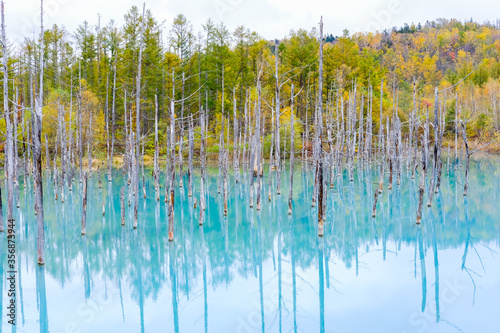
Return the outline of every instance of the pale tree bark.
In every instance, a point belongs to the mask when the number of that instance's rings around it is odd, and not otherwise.
[[[49,175],[50,175],[50,160],[49,151],[48,138],[46,133],[45,135],[46,157],[46,168]]]
[[[246,98],[244,106],[244,123],[243,144],[243,151],[242,155],[243,159],[243,167],[244,173],[246,169],[245,169],[248,164],[247,148],[248,128],[248,102],[249,104],[248,97],[248,91],[246,94]]]
[[[383,130],[380,130],[379,133],[380,137],[379,138],[379,142],[381,155],[380,158],[380,167],[379,182],[378,193],[381,194],[383,190],[384,178],[385,163],[385,159],[383,155],[384,147],[384,137]],[[380,125],[381,126],[383,126],[383,121],[381,118]]]
[[[188,197],[192,197],[193,193],[193,174],[194,168],[193,168],[194,146],[194,142],[193,123],[192,114],[189,118],[188,137],[189,144],[188,159],[189,164],[188,169]]]
[[[291,128],[290,141],[290,174],[289,179],[290,183],[289,187],[288,210],[288,215],[292,214],[293,204],[292,206],[293,196],[293,185],[294,163],[294,151],[295,147],[294,138],[295,133],[294,128],[294,86],[292,82],[291,87],[291,117],[290,124]]]
[[[108,105],[109,105],[108,99],[109,85],[109,73],[106,77],[106,86],[105,115],[106,119],[105,120],[106,134],[107,162],[108,180],[108,182],[111,177],[111,163],[112,165],[111,156],[110,138],[109,123],[109,109]]]
[[[87,205],[87,192],[88,172],[85,172],[83,176],[82,200],[82,209],[81,230],[81,235],[85,235],[86,233],[86,225]]]
[[[87,148],[88,168],[88,176],[92,177],[91,176],[92,168],[92,141],[93,137],[92,132],[93,134],[92,119],[93,119],[92,115],[92,111],[89,107],[88,114],[89,112],[89,124],[87,134]]]
[[[42,118],[43,96],[43,52],[40,52],[40,74],[39,95],[36,100],[35,117],[34,121],[35,125],[34,130],[34,147],[33,156],[35,167],[35,177],[34,181],[35,187],[35,211],[37,218],[37,261],[39,265],[44,265],[44,225],[43,202],[42,174],[41,151],[41,140]],[[43,50],[43,0],[41,0],[41,45],[40,49]]]
[[[433,173],[428,191],[428,199],[427,206],[430,207],[432,203],[433,196],[437,181],[438,173],[438,165],[440,160],[439,147],[440,146],[439,139],[440,134],[439,133],[439,106],[438,91],[438,87],[435,87],[435,95],[434,118],[434,148],[433,155],[434,159],[433,168]]]
[[[205,147],[205,118],[204,111],[202,108],[200,111],[200,128],[201,132],[200,155],[201,172],[200,181],[200,205],[199,226],[203,225],[204,221],[205,201],[205,170],[206,166]]]
[[[60,165],[61,163],[60,171],[60,175],[59,184],[61,196],[61,203],[64,203],[65,197],[64,189],[65,177],[65,142],[64,119],[64,109],[62,105],[59,105],[59,117],[60,139],[60,145],[61,149],[60,156]]]
[[[170,156],[171,153],[175,153],[175,147],[170,146],[171,142],[176,139],[170,137],[171,133],[170,129],[167,134],[167,149],[166,166],[165,189],[165,198],[164,200],[166,204],[169,200],[170,194],[170,190],[171,178],[172,174],[171,167],[175,167],[175,156]],[[171,104],[171,108],[170,112],[174,112],[174,119],[175,117],[175,110],[173,110],[175,106],[175,70],[173,69],[171,74],[172,80],[172,89]],[[171,132],[175,134],[175,129]]]
[[[324,235],[324,229],[323,225],[324,219],[324,211],[326,208],[326,196],[324,195],[323,158],[322,129],[323,125],[322,115],[323,111],[323,60],[323,21],[321,16],[319,39],[319,67],[318,90],[317,120],[316,126],[317,133],[317,152],[316,173],[316,177],[318,184],[318,197],[317,201],[318,205],[318,234],[320,237]]]
[[[5,30],[4,7],[4,3],[2,0],[1,5],[1,15],[3,54],[2,61],[3,59],[3,82],[4,116],[6,123],[6,156],[5,160],[7,165],[7,179],[8,191],[7,220],[12,220],[13,218],[14,183],[14,178],[15,174],[14,169],[15,165],[14,156],[14,135],[12,127],[11,118],[8,103],[8,55],[6,34]]]
[[[256,120],[255,133],[254,135],[255,139],[255,154],[254,173],[254,177],[257,177],[256,196],[256,209],[260,211],[261,205],[262,179],[261,174],[262,174],[261,157],[262,159],[261,142],[261,135],[262,137],[261,128],[261,84],[260,79],[257,84],[258,93],[257,108]]]
[[[19,100],[18,95],[18,89],[16,86],[15,101],[16,105],[14,107],[15,111],[14,116],[13,141],[14,145],[13,149],[14,165],[14,185],[15,189],[14,189],[16,204],[17,209],[20,207],[19,188],[19,178],[18,171],[19,173],[18,148],[18,124],[19,108],[22,108],[22,104],[18,106],[17,104]]]
[[[154,159],[154,170],[153,172],[155,184],[155,192],[156,200],[158,201],[160,200],[159,179],[160,174],[159,161],[159,151],[158,130],[158,108],[157,95],[155,95],[155,128]]]
[[[144,164],[145,144],[144,141],[142,144],[141,165],[142,181],[142,184],[143,198],[146,199],[146,188],[145,181]]]
[[[222,116],[221,125],[221,134],[220,132],[221,147],[219,153],[219,158],[221,162],[222,174],[222,180],[223,202],[223,212],[224,216],[228,216],[228,194],[227,171],[228,173],[227,166],[227,160],[225,143],[224,134],[225,123],[224,114],[225,87],[224,86],[224,70],[225,72],[224,65],[222,67],[222,85],[221,89],[222,93],[221,102],[221,118]]]
[[[125,145],[125,150],[123,156],[123,164],[122,162],[123,176],[124,176],[128,175],[129,169],[129,161],[128,163],[129,157],[129,140],[128,125],[127,121],[128,117],[127,106],[127,92],[125,89],[124,96],[124,125],[125,139],[124,137]]]
[[[279,44],[277,40],[275,42],[275,93],[276,103],[275,108],[276,106],[275,115],[276,118],[275,123],[275,132],[276,130],[275,137],[275,159],[277,163],[276,167],[277,169],[277,195],[281,195],[281,173],[280,136],[280,97],[279,74],[279,70],[278,65],[279,61],[278,56],[278,46]]]
[[[274,140],[275,130],[274,125],[275,127],[274,115],[273,117],[274,110],[271,109],[271,117],[272,127],[271,134],[271,144],[269,156],[269,175],[268,180],[269,184],[268,197],[269,202],[271,201],[272,187],[272,173],[273,167],[275,164],[273,159],[274,147],[275,143]]]
[[[79,82],[78,103],[78,124],[77,128],[78,132],[78,144],[79,156],[80,178],[80,182],[81,184],[83,173],[83,148],[82,133],[83,129],[82,116],[81,102],[82,98],[81,83],[81,62],[79,62]]]
[[[117,52],[115,47],[114,63],[113,74],[113,82],[112,105],[112,118],[111,137],[110,160],[111,163],[108,168],[108,181],[111,182],[112,178],[112,172],[113,156],[114,152],[115,134],[115,126],[116,118],[115,120],[116,114],[115,108],[116,96],[116,79],[117,73],[116,75]]]
[[[387,128],[387,158],[389,162],[389,171],[388,190],[392,190],[393,186],[393,179],[395,159],[395,148],[394,150],[395,144],[394,134],[395,130],[395,119],[393,116],[392,123],[392,129],[389,123],[390,119],[388,117]]]
[[[138,69],[136,83],[136,138],[135,161],[135,194],[136,194],[134,202],[134,214],[133,229],[137,228],[138,221],[138,212],[139,190],[139,164],[138,166],[140,155],[140,141],[141,137],[140,126],[140,111],[141,79],[142,59],[143,45],[144,43],[143,38],[145,23],[145,2],[143,5],[142,21],[139,39],[140,44],[139,49]]]
[[[27,182],[27,175],[26,146],[27,139],[29,136],[27,132],[27,130],[25,118],[25,108],[23,104],[22,107],[22,132],[23,152],[23,185],[26,190]],[[2,218],[1,214],[0,218]]]
[[[68,129],[69,129],[68,156],[67,172],[68,176],[67,178],[68,180],[68,189],[71,193],[72,192],[73,180],[73,169],[74,165],[73,154],[73,130],[72,126],[73,104],[73,89],[72,76],[71,74],[70,85],[70,109]]]
[[[169,145],[170,151],[169,157],[170,161],[169,180],[170,180],[169,189],[170,190],[168,204],[168,240],[173,242],[174,236],[174,199],[175,189],[174,185],[175,177],[175,161],[174,163],[175,155],[174,145],[175,131],[175,104],[174,99],[172,99],[170,109],[170,147]]]
[[[444,134],[445,126],[445,122],[446,100],[446,90],[444,93],[443,107],[440,109],[442,110],[440,119],[439,123],[438,138],[438,148],[437,171],[437,179],[435,189],[435,193],[438,193],[440,189],[442,170],[442,158],[441,160],[442,152],[442,142]]]
[[[371,163],[372,152],[371,154],[372,144],[372,125],[373,127],[372,118],[372,112],[373,92],[373,88],[370,84],[369,91],[369,105],[368,118],[366,124],[366,130],[365,143],[364,147],[365,147],[366,160]]]
[[[427,143],[426,141],[426,137],[425,133],[423,137],[422,135],[422,168],[420,176],[419,191],[418,207],[417,210],[416,223],[420,225],[422,217],[423,199],[424,195],[425,181],[427,169],[426,147]]]
[[[239,123],[237,113],[236,91],[237,90],[233,89],[233,166],[235,174],[235,182],[238,183],[239,181],[239,163],[241,142],[241,134],[239,128]]]
[[[120,192],[120,198],[121,216],[121,225],[124,226],[125,224],[125,205],[124,200],[125,190],[125,186],[122,186]]]
[[[461,120],[462,134],[466,152],[466,162],[465,175],[464,190],[463,195],[467,197],[468,191],[469,169],[470,162],[470,158],[471,154],[469,150],[469,145],[467,136],[466,131],[466,123],[462,122]]]

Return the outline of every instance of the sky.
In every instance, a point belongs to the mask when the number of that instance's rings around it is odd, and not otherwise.
[[[291,30],[303,29],[310,30],[318,25],[321,16],[323,16],[325,34],[342,35],[344,28],[352,32],[381,30],[395,26],[399,27],[406,23],[421,23],[438,18],[468,20],[472,18],[480,23],[488,20],[493,22],[500,18],[500,4],[496,0],[332,0],[181,0],[44,0],[44,25],[47,29],[55,24],[64,26],[71,33],[86,19],[91,25],[97,25],[99,13],[101,18],[101,26],[107,25],[112,18],[120,26],[123,22],[123,16],[133,5],[140,6],[145,2],[146,8],[151,10],[156,20],[163,23],[168,31],[175,15],[183,13],[192,24],[195,33],[202,31],[202,24],[210,17],[217,23],[222,21],[231,32],[238,26],[243,25],[266,39],[282,38],[289,34]],[[38,32],[40,28],[40,0],[5,0],[5,15],[7,34],[10,41],[16,43],[33,34],[34,28]]]

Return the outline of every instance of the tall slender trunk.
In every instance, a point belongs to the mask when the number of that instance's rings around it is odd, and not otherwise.
[[[44,265],[44,225],[43,202],[42,174],[41,151],[41,134],[42,124],[43,90],[43,52],[40,52],[40,75],[39,94],[36,103],[34,125],[35,123],[34,132],[34,145],[33,156],[35,167],[35,177],[34,181],[35,189],[35,211],[37,218],[37,261],[39,265]],[[41,0],[41,48],[39,49],[43,50],[43,0]]]
[[[431,184],[428,191],[428,200],[427,205],[429,208],[432,204],[432,200],[435,188],[437,183],[438,171],[438,164],[440,160],[439,148],[440,144],[439,139],[440,136],[439,131],[439,106],[438,91],[438,87],[435,87],[435,94],[434,117],[434,148],[433,155],[434,159],[433,164],[433,175],[431,179]]]
[[[174,161],[175,155],[174,145],[175,135],[175,102],[173,97],[171,101],[170,112],[170,137],[169,135],[170,142],[169,147],[170,151],[169,158],[170,161],[169,166],[170,167],[169,174],[169,181],[170,179],[169,190],[170,190],[168,204],[168,240],[173,242],[174,236],[174,198],[175,190],[174,186],[175,176],[175,165]],[[171,94],[174,96],[174,93]]]
[[[464,190],[463,195],[467,197],[468,192],[468,188],[469,172],[470,157],[471,153],[470,154],[468,140],[466,132],[466,124],[462,120],[461,124],[462,130],[462,135],[465,147],[466,153],[466,164],[465,175]]]
[[[235,88],[233,88],[233,167],[235,175],[235,182],[238,183],[239,181],[239,158],[240,144],[238,136],[239,136],[239,129],[237,113],[237,109],[236,92]]]
[[[7,210],[7,220],[12,220],[13,218],[14,183],[14,169],[15,165],[14,156],[14,135],[12,127],[11,118],[8,103],[9,98],[8,95],[8,52],[5,28],[4,9],[4,3],[2,0],[1,5],[1,15],[2,35],[3,67],[2,65],[3,73],[3,96],[4,116],[6,123],[6,157],[5,159],[7,166],[8,201]]]
[[[226,148],[224,142],[225,142],[224,137],[225,120],[224,109],[225,94],[224,83],[224,64],[222,67],[222,72],[221,103],[221,117],[222,117],[220,138],[221,140],[221,148],[219,154],[219,158],[221,162],[222,172],[222,180],[223,202],[223,213],[226,217],[228,213],[228,200],[227,167]]]
[[[121,225],[124,226],[125,224],[125,205],[124,200],[125,190],[125,186],[122,186],[120,190],[120,198],[121,216]]]
[[[78,144],[79,156],[80,178],[80,182],[82,181],[83,171],[83,150],[82,133],[83,129],[82,116],[81,101],[82,97],[81,86],[81,62],[79,62],[79,82],[78,103],[78,124],[77,128],[78,132]]]
[[[277,194],[280,195],[281,193],[281,169],[280,140],[280,97],[279,74],[279,69],[278,65],[279,59],[278,47],[279,43],[276,39],[275,44],[275,93],[276,103],[275,108],[276,106],[275,115],[276,119],[275,124],[275,149],[276,153],[275,155],[275,159],[277,163],[276,168],[277,166]]]
[[[160,172],[159,163],[159,152],[158,131],[158,106],[157,95],[155,95],[155,131],[154,152],[154,169],[153,173],[155,184],[155,193],[156,199],[158,202],[160,198],[159,181]]]
[[[140,44],[139,49],[138,69],[136,83],[136,137],[135,160],[135,192],[136,196],[134,202],[134,216],[133,229],[137,228],[138,221],[138,212],[139,190],[139,168],[140,150],[139,152],[141,136],[140,127],[140,109],[141,87],[141,74],[142,64],[143,40],[143,36],[145,24],[145,2],[143,5],[142,21],[139,39]]]
[[[288,210],[289,216],[292,212],[293,206],[292,208],[293,192],[293,184],[294,162],[294,151],[295,147],[294,138],[295,133],[294,128],[294,86],[292,82],[291,87],[291,117],[290,124],[291,128],[290,141],[290,177],[289,175],[290,183],[289,187]]]
[[[317,120],[316,126],[317,134],[317,153],[316,176],[318,184],[318,197],[317,201],[318,205],[318,236],[324,236],[324,229],[323,225],[326,206],[326,195],[324,195],[323,158],[323,151],[322,134],[323,120],[322,116],[323,110],[323,38],[323,21],[321,16],[320,26],[319,43],[319,68],[318,91]]]
[[[200,128],[201,132],[200,155],[201,172],[200,181],[200,205],[199,226],[203,225],[204,220],[205,202],[205,170],[206,166],[205,147],[205,118],[204,111],[202,108],[200,111]]]
[[[85,172],[83,176],[83,180],[82,199],[82,209],[81,230],[81,235],[85,235],[86,233],[86,225],[87,205],[87,188],[88,176],[89,172]]]
[[[256,115],[255,116],[256,121],[254,137],[255,143],[255,154],[253,170],[253,177],[257,180],[256,193],[256,198],[257,210],[260,210],[261,206],[261,189],[262,179],[260,175],[261,173],[261,120],[261,84],[260,79],[257,84],[258,95]]]
[[[423,199],[424,195],[425,181],[427,169],[426,153],[426,149],[425,147],[427,143],[425,139],[425,135],[423,136],[422,137],[422,167],[420,176],[419,191],[418,207],[417,210],[416,223],[420,225],[422,217]]]
[[[115,120],[116,113],[115,109],[116,95],[116,75],[117,52],[115,47],[115,49],[113,75],[113,81],[112,104],[112,117],[111,138],[110,159],[110,163],[111,163],[108,167],[108,181],[111,182],[112,178],[112,172],[113,156],[114,152],[115,134],[115,124],[116,118]]]
[[[189,118],[188,138],[189,142],[188,161],[189,161],[188,172],[188,197],[191,197],[193,193],[193,168],[194,146],[194,140],[193,125],[193,121],[192,114]]]

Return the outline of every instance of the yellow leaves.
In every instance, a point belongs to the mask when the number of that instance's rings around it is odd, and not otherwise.
[[[416,49],[420,51],[421,50],[423,49],[425,44],[425,40],[424,36],[420,36],[414,38],[414,42],[413,40]]]
[[[457,60],[460,61],[464,59],[468,56],[468,52],[463,51],[465,50],[460,50],[459,49],[458,54]]]
[[[482,33],[478,35],[477,36],[476,38],[484,42],[488,40],[491,36],[491,32],[489,28],[485,27],[482,29]]]

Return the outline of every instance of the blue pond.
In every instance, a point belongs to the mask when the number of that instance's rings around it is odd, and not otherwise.
[[[0,266],[3,284],[0,308],[3,332],[213,332],[217,333],[286,332],[500,332],[500,159],[493,157],[482,157],[471,162],[470,189],[467,197],[463,196],[463,169],[452,167],[444,174],[440,193],[436,194],[431,208],[424,207],[422,225],[415,225],[418,185],[406,172],[402,177],[401,184],[379,196],[376,219],[371,217],[373,194],[377,187],[378,173],[373,170],[358,170],[352,183],[346,174],[336,178],[334,188],[328,190],[328,206],[324,238],[317,237],[317,209],[311,207],[313,172],[297,164],[294,173],[294,214],[288,215],[288,168],[282,173],[282,195],[275,195],[276,181],[274,173],[272,202],[268,201],[268,174],[263,177],[263,199],[261,211],[249,207],[249,177],[242,174],[237,184],[231,174],[228,217],[222,215],[222,198],[217,191],[217,168],[209,168],[206,217],[203,227],[199,226],[199,170],[195,174],[195,197],[188,197],[186,188],[176,187],[174,242],[168,242],[166,209],[163,186],[159,203],[154,200],[154,183],[148,170],[145,183],[147,199],[139,198],[139,221],[137,230],[132,229],[133,205],[126,205],[126,227],[120,224],[120,188],[126,183],[120,171],[115,171],[112,183],[103,182],[100,190],[96,172],[89,181],[87,236],[80,235],[81,207],[80,184],[75,181],[73,193],[65,191],[65,202],[55,201],[53,183],[44,177],[44,209],[46,229],[46,265],[38,267],[36,263],[36,222],[33,207],[33,184],[19,183],[19,207],[15,211],[17,243],[16,327],[8,323],[7,239],[5,234],[0,237]],[[5,209],[5,182],[1,182]],[[196,197],[198,209],[193,208]]]

